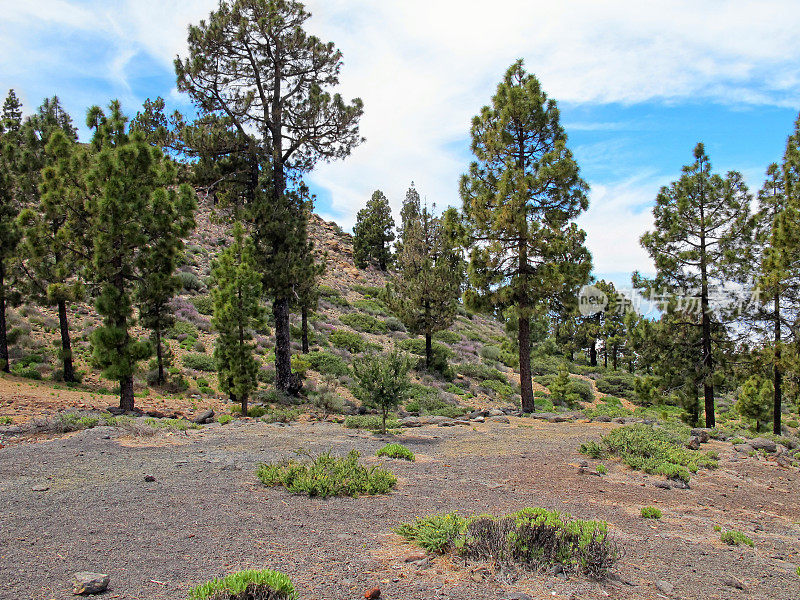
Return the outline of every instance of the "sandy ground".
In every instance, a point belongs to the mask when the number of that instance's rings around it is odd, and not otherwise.
[[[521,591],[537,599],[666,599],[800,599],[800,578],[795,572],[800,560],[798,473],[757,458],[734,460],[730,444],[710,444],[722,454],[721,469],[696,475],[689,490],[656,488],[659,480],[609,462],[605,478],[579,471],[578,443],[597,438],[613,424],[554,424],[514,418],[510,424],[413,429],[396,438],[419,455],[418,462],[387,461],[400,480],[396,490],[386,496],[321,500],[289,495],[284,489],[263,487],[253,474],[258,463],[287,457],[300,448],[341,453],[357,448],[367,461],[387,439],[328,423],[304,423],[282,426],[248,421],[137,440],[121,439],[119,429],[98,428],[34,444],[13,444],[0,449],[0,497],[3,501],[0,537],[0,599],[70,599],[70,577],[76,571],[95,570],[111,574],[111,587],[103,597],[146,600],[185,598],[188,588],[206,579],[244,568],[274,568],[288,573],[303,599],[356,599],[372,586],[381,586],[385,600],[500,599]],[[541,506],[608,521],[624,556],[615,570],[616,578],[605,583],[533,573],[511,581],[502,573],[475,571],[475,566],[440,558],[423,568],[403,562],[412,549],[390,530],[401,522],[434,512],[507,513],[527,506]],[[756,548],[723,546],[712,526],[739,529],[754,539]],[[665,515],[660,521],[641,520],[638,510],[645,505],[659,506]],[[673,592],[665,595],[654,586],[660,580],[672,584]],[[742,591],[724,582],[732,576],[745,585]]]

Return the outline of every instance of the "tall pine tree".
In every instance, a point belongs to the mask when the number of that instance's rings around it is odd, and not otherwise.
[[[258,364],[254,356],[253,331],[263,326],[265,322],[265,310],[262,305],[262,287],[255,257],[256,248],[251,238],[245,236],[244,229],[240,223],[234,225],[234,239],[232,244],[224,250],[214,262],[212,270],[214,285],[211,292],[213,303],[213,324],[218,332],[214,354],[218,372],[220,388],[230,396],[231,400],[241,402],[241,415],[247,416],[249,395],[257,388]]]
[[[555,101],[547,97],[535,76],[527,74],[520,60],[507,70],[489,106],[484,107],[472,122],[472,150],[477,159],[462,179],[461,192],[465,212],[476,246],[474,271],[486,275],[480,283],[486,302],[493,306],[513,306],[519,320],[518,349],[520,364],[522,407],[527,413],[535,410],[530,369],[530,320],[548,297],[562,287],[566,276],[558,258],[558,251],[571,231],[571,221],[587,208],[587,185],[580,177],[577,163],[566,146],[567,139]]]
[[[364,268],[369,264],[376,263],[382,271],[386,271],[392,260],[391,242],[395,239],[394,229],[395,223],[392,216],[388,200],[381,190],[375,190],[364,208],[358,211],[356,223],[353,229],[354,236],[353,243],[353,256],[356,267]]]
[[[276,385],[279,389],[292,391],[289,309],[298,268],[307,249],[304,199],[291,190],[299,175],[312,169],[318,161],[345,158],[361,140],[357,126],[364,108],[360,98],[348,103],[338,94],[331,94],[328,90],[338,85],[342,55],[334,46],[306,33],[303,27],[310,15],[301,3],[294,0],[222,0],[217,10],[197,26],[190,26],[188,56],[175,62],[179,90],[189,93],[201,112],[224,116],[247,143],[246,151],[251,169],[246,198],[253,208],[251,219],[265,290],[273,299],[276,334]]]

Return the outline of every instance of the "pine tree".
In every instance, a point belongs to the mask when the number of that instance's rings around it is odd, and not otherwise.
[[[699,326],[701,330],[702,377],[704,392],[706,427],[715,427],[714,390],[715,367],[713,333],[723,325],[712,313],[711,300],[711,286],[714,281],[727,282],[742,256],[739,247],[747,245],[752,221],[749,211],[750,196],[740,174],[731,171],[725,178],[712,173],[710,162],[702,144],[697,144],[694,153],[695,162],[684,167],[681,178],[660,190],[653,210],[655,230],[642,235],[641,243],[654,260],[657,274],[652,286],[669,294],[696,294],[699,299]]]
[[[402,250],[403,238],[405,230],[409,223],[417,222],[421,215],[421,199],[412,180],[410,187],[407,191],[401,207],[400,216],[400,223],[397,229],[397,241],[395,245],[395,251],[398,255]],[[393,221],[391,227],[395,227]]]
[[[353,253],[354,261],[357,267],[364,268],[369,264],[376,263],[382,271],[386,271],[392,260],[391,242],[395,239],[394,228],[395,224],[387,198],[380,190],[375,190],[364,208],[357,213],[357,220],[354,228]]]
[[[95,307],[104,321],[92,334],[93,357],[106,378],[118,381],[120,386],[120,408],[129,411],[134,409],[133,377],[139,361],[151,355],[151,347],[148,342],[135,339],[130,330],[134,324],[133,311],[134,301],[148,275],[142,268],[148,266],[148,252],[158,240],[152,236],[158,235],[159,228],[154,222],[154,216],[162,211],[178,211],[176,207],[156,207],[155,203],[185,202],[192,191],[184,185],[177,195],[157,191],[173,184],[176,177],[174,165],[164,157],[160,150],[148,145],[140,131],[129,135],[119,102],[113,101],[107,115],[98,107],[90,108],[86,124],[95,130],[91,145],[96,152],[87,174],[90,196],[87,206],[92,236],[92,277],[100,292]]]
[[[773,391],[769,381],[757,375],[754,375],[747,379],[740,389],[735,406],[736,411],[745,418],[754,421],[756,432],[760,431],[762,424],[768,422],[771,415]]]
[[[262,304],[262,286],[255,256],[256,248],[251,238],[245,237],[244,228],[239,222],[234,225],[234,239],[232,245],[226,248],[214,262],[212,270],[214,285],[211,292],[214,310],[212,322],[218,333],[214,354],[219,376],[220,388],[234,400],[241,402],[241,416],[247,416],[249,395],[257,388],[258,364],[254,356],[253,331],[265,325],[265,310]]]
[[[309,342],[308,325],[309,315],[317,309],[320,295],[319,290],[320,280],[326,269],[326,253],[318,257],[314,249],[313,242],[309,241],[307,250],[301,258],[301,262],[297,271],[298,279],[295,285],[295,300],[300,309],[301,317],[301,351],[306,355],[309,351]],[[311,217],[312,204],[309,200],[306,204],[307,217]]]
[[[380,410],[382,418],[382,432],[386,433],[386,422],[390,410],[397,407],[402,402],[407,399],[411,386],[408,374],[412,366],[411,358],[395,349],[388,353],[367,355],[355,361],[352,366],[353,376],[356,382],[353,392],[356,397],[366,406]]]
[[[432,215],[426,206],[414,217],[409,218],[403,226],[402,250],[396,257],[396,277],[392,278],[387,299],[393,311],[411,332],[425,336],[425,367],[430,370],[432,363],[432,337],[434,333],[448,328],[454,321],[457,311],[461,285],[460,272],[453,269],[457,254],[456,249],[449,244],[453,241],[446,236],[441,218]]]
[[[150,242],[138,255],[138,268],[141,275],[135,296],[139,312],[139,324],[151,331],[151,338],[155,348],[157,373],[155,382],[161,386],[166,382],[163,335],[174,322],[174,317],[170,311],[169,304],[181,286],[175,271],[184,245],[184,239],[195,227],[194,214],[197,206],[195,193],[187,186],[181,186],[180,190],[160,188],[154,191],[151,203],[152,211],[148,218],[147,235]]]
[[[19,219],[23,236],[19,258],[29,296],[41,304],[57,306],[61,344],[62,376],[67,383],[76,381],[72,357],[72,347],[67,311],[67,304],[82,299],[84,288],[80,272],[88,253],[86,224],[89,218],[86,211],[87,187],[82,177],[86,170],[89,153],[79,146],[69,132],[59,128],[50,137],[46,148],[49,165],[42,170],[40,187],[41,195],[37,205],[24,210]]]
[[[347,104],[339,94],[331,95],[327,90],[338,85],[342,54],[334,46],[306,33],[302,26],[310,16],[301,3],[293,0],[223,0],[210,17],[189,29],[189,56],[175,61],[179,90],[188,92],[202,113],[223,115],[247,143],[246,152],[251,168],[245,198],[254,211],[250,216],[265,292],[272,297],[276,331],[276,386],[285,392],[294,387],[290,361],[289,306],[297,276],[293,273],[306,250],[304,200],[291,187],[319,161],[346,157],[362,139],[357,131],[364,104],[358,98]]]
[[[20,235],[17,219],[20,211],[21,201],[17,188],[17,171],[15,161],[20,145],[19,133],[22,123],[22,114],[21,105],[12,89],[11,89],[3,105],[3,111],[0,120],[0,370],[10,372],[10,366],[7,333],[6,311],[10,295],[9,284],[9,262],[15,258]]]
[[[472,150],[477,158],[461,181],[461,193],[465,212],[477,248],[471,273],[482,273],[483,279],[478,282],[486,303],[491,306],[514,306],[519,320],[518,349],[520,364],[522,407],[525,412],[535,411],[530,368],[530,319],[564,283],[568,266],[559,264],[558,254],[572,231],[570,221],[588,206],[586,183],[580,178],[578,166],[566,144],[567,137],[561,124],[556,102],[547,98],[535,76],[526,73],[521,60],[509,67],[490,104],[472,122]]]

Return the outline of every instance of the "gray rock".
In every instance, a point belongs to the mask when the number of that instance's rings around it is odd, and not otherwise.
[[[547,421],[550,423],[558,423],[567,422],[571,420],[567,417],[560,415],[553,415],[549,417],[548,416]]]
[[[481,423],[485,422],[485,417],[481,415],[482,416],[478,416],[472,419],[475,422]]]
[[[734,446],[734,450],[741,453],[749,453],[755,450],[754,449],[750,444],[737,444],[735,445]]]
[[[49,486],[45,484],[41,484],[33,486],[32,486],[31,490],[35,492],[44,492],[49,490]]]
[[[707,443],[710,438],[710,431],[706,428],[693,428],[690,433],[691,436],[699,438],[700,443]]]
[[[489,414],[487,410],[475,410],[467,415],[468,418],[472,419],[476,419],[480,417],[485,417]]]
[[[655,582],[656,588],[663,593],[667,594],[671,594],[674,590],[674,585],[666,581],[660,580]]]
[[[531,596],[525,593],[521,592],[513,592],[505,597],[505,600],[534,600]]]
[[[88,572],[80,572],[74,574],[73,585],[73,595],[87,595],[100,594],[106,590],[110,581],[110,576],[107,574]]]
[[[14,425],[9,426],[0,426],[0,435],[19,435],[25,432],[23,426]]]
[[[604,415],[600,415],[594,418],[594,420],[598,422],[611,422],[612,420],[610,416]]]
[[[661,481],[659,481],[654,484],[655,487],[668,490],[672,488],[672,487],[669,483]]]
[[[488,416],[492,417],[497,416],[502,416],[506,414],[503,411],[499,409],[493,408],[488,411]]]
[[[504,415],[499,415],[501,416],[490,416],[487,420],[492,422],[505,423],[510,423],[510,421],[508,417]]]
[[[618,417],[613,419],[613,422],[621,424],[625,424],[627,422],[625,417]]]
[[[547,574],[555,576],[563,572],[563,568],[560,564],[556,564],[552,566],[547,570]]]
[[[145,475],[144,480],[146,482],[155,482],[156,480],[154,476],[150,475]]]
[[[423,425],[419,417],[407,417],[400,420],[401,427],[419,427]]]
[[[775,442],[771,440],[764,438],[757,438],[750,441],[750,445],[757,450],[763,450],[767,452],[772,453],[776,452],[777,446]]]
[[[205,424],[209,422],[213,419],[215,413],[211,408],[202,412],[198,415],[193,418],[193,422],[196,424]]]
[[[426,420],[431,424],[442,426],[451,426],[455,424],[454,419],[447,417],[438,415],[436,416],[430,417]]]
[[[727,576],[721,579],[723,585],[736,589],[741,590],[745,590],[745,586],[743,582],[736,578],[732,576]]]
[[[686,444],[686,448],[693,450],[699,450],[701,442],[701,438],[697,436],[691,436],[688,440]]]

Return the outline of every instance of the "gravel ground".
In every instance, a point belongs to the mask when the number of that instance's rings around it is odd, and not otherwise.
[[[76,571],[99,571],[111,574],[111,586],[103,597],[144,600],[185,598],[188,588],[207,579],[243,568],[275,568],[289,574],[303,599],[355,599],[376,585],[386,600],[499,599],[526,592],[531,598],[584,599],[606,598],[779,599],[800,599],[799,473],[760,459],[734,460],[730,444],[710,444],[722,454],[721,469],[696,475],[689,490],[656,488],[657,479],[608,462],[609,474],[603,478],[579,470],[578,443],[600,437],[612,424],[554,424],[512,418],[511,424],[413,429],[396,438],[418,454],[418,462],[388,461],[400,482],[389,496],[321,500],[291,496],[282,489],[262,487],[253,473],[258,463],[286,458],[299,448],[343,454],[354,448],[369,458],[387,439],[325,423],[303,423],[284,427],[255,422],[205,426],[202,430],[143,439],[123,439],[117,429],[97,428],[60,438],[0,447],[0,497],[3,501],[0,541],[0,598],[11,600],[71,598],[70,577]],[[415,566],[402,560],[414,550],[390,530],[400,522],[433,512],[506,513],[527,506],[539,506],[607,520],[624,555],[612,580],[600,584],[586,579],[530,574],[516,578],[439,557],[428,566]],[[713,529],[714,524],[743,531],[755,540],[756,548],[724,546]],[[659,506],[665,515],[659,522],[640,519],[638,510],[645,505]]]

